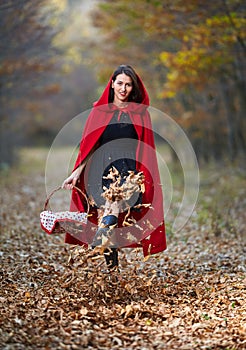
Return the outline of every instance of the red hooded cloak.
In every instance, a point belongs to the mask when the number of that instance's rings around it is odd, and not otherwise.
[[[144,256],[157,253],[166,249],[166,238],[165,233],[162,191],[155,148],[154,137],[149,113],[147,109],[149,105],[149,98],[146,90],[139,76],[137,76],[139,86],[141,90],[143,98],[141,104],[131,103],[122,111],[127,112],[136,131],[138,136],[138,143],[136,153],[136,167],[137,171],[143,171],[145,178],[145,191],[142,197],[142,204],[151,204],[150,208],[143,207],[139,212],[132,211],[131,215],[137,222],[137,226],[124,228],[122,224],[125,214],[120,212],[117,230],[122,230],[123,234],[130,231],[138,239],[133,243],[126,239],[122,247],[142,247]],[[100,99],[95,103],[93,108],[89,115],[83,132],[78,155],[75,163],[74,170],[80,165],[97,145],[99,139],[106,127],[109,123],[114,113],[118,108],[112,104],[108,104],[108,98],[112,80],[110,79]],[[97,227],[97,210],[91,208],[89,214],[90,214],[87,225],[80,237],[74,237],[67,232],[65,239],[66,243],[82,245],[87,246],[92,240],[95,234]],[[73,189],[70,210],[73,211],[86,211],[86,203],[84,198],[75,190]],[[77,184],[84,193],[85,191],[85,167]]]

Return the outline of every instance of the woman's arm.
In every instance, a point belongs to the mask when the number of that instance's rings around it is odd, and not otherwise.
[[[66,178],[62,184],[62,188],[70,190],[75,186],[79,178],[82,171],[85,166],[85,163],[83,163],[77,168],[76,168],[68,178]]]
[[[97,147],[95,146],[90,152],[82,163],[74,170],[70,176],[66,178],[62,184],[62,188],[70,190],[75,186],[77,182],[80,177],[81,173],[86,165],[88,160],[90,157],[94,152]]]

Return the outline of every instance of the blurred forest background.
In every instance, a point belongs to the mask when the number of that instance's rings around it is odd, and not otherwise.
[[[200,163],[225,160],[240,162],[246,151],[246,132],[245,66],[246,36],[245,2],[241,0],[216,0],[212,1],[194,0],[134,0],[103,1],[97,0],[0,0],[0,17],[1,35],[0,48],[1,158],[1,168],[7,168],[16,162],[19,146],[49,146],[61,127],[79,113],[91,107],[115,67],[122,63],[131,64],[143,78],[151,97],[151,105],[172,116],[186,132],[193,146]],[[160,119],[156,123],[163,123]]]

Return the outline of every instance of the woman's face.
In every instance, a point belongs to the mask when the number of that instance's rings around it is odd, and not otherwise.
[[[132,79],[128,76],[126,74],[122,73],[123,74],[119,74],[116,78],[115,81],[112,81],[112,87],[114,90],[114,104],[121,104],[128,101],[130,94],[132,91],[133,87],[132,83]]]

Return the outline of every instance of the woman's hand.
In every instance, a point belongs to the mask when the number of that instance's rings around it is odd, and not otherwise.
[[[75,186],[85,165],[83,164],[78,167],[78,168],[74,170],[72,174],[66,179],[64,181],[62,184],[62,188],[70,190]]]

